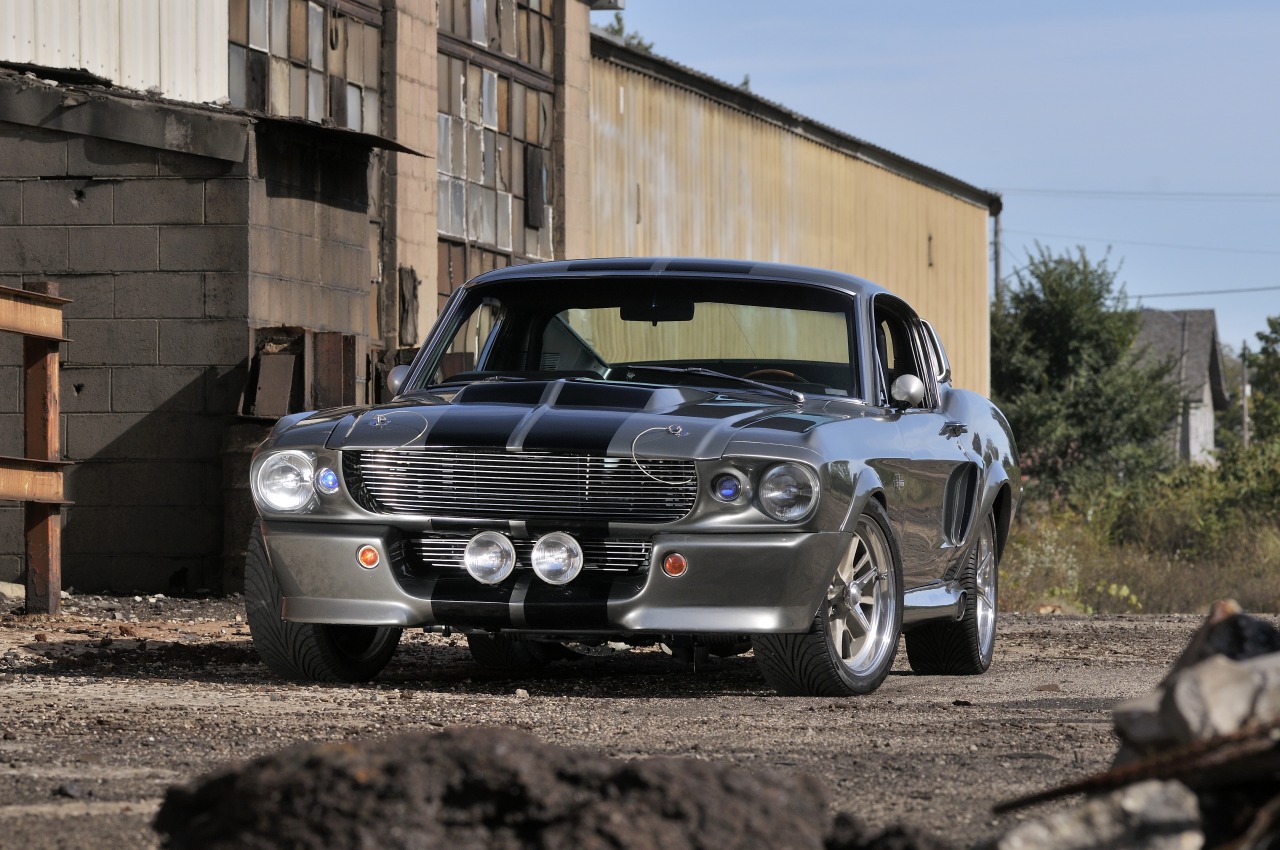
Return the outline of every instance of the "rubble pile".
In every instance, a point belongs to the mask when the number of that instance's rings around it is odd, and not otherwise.
[[[927,837],[899,829],[871,837],[850,817],[830,817],[825,789],[812,777],[752,770],[692,759],[649,759],[625,763],[586,752],[544,744],[529,734],[505,728],[457,727],[433,734],[410,733],[375,742],[311,745],[292,748],[169,790],[154,824],[169,848],[205,850],[356,847],[399,848],[450,847],[459,849],[608,848],[623,850],[717,850],[721,848],[774,847],[798,850],[926,850],[934,846]]]
[[[1163,850],[1167,848],[1229,848],[1233,850],[1280,850],[1280,630],[1260,619],[1244,614],[1235,602],[1225,601],[1214,604],[1208,618],[1155,691],[1116,705],[1112,718],[1122,746],[1110,771],[995,807],[998,812],[1079,793],[1103,794],[1069,811],[1016,827],[991,845],[999,850],[1071,850],[1102,846],[1123,850]]]

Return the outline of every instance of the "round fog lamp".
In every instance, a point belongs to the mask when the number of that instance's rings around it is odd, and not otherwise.
[[[371,545],[365,545],[358,550],[357,559],[360,565],[367,569],[372,569],[378,566],[380,562],[380,556],[377,548]]]
[[[724,474],[715,478],[713,482],[713,494],[715,498],[723,502],[733,502],[741,495],[742,485],[737,476],[730,474]]]
[[[516,558],[514,546],[506,536],[494,531],[484,531],[475,535],[467,544],[463,554],[464,565],[468,573],[478,581],[487,584],[497,584],[506,579],[514,569]]]
[[[670,553],[664,558],[662,567],[664,572],[669,576],[674,577],[682,576],[688,569],[687,559],[681,553]]]
[[[555,585],[563,585],[574,579],[581,571],[583,564],[583,552],[579,543],[571,536],[562,532],[552,532],[540,538],[534,546],[530,558],[532,567],[536,574],[546,582]]]
[[[326,467],[319,470],[316,476],[316,485],[318,490],[325,494],[333,494],[337,492],[339,488],[339,479],[337,473],[331,468]]]

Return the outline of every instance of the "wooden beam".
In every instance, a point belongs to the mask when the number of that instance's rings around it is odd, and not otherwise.
[[[40,282],[26,285],[30,292],[23,292],[29,306],[51,311],[57,323],[56,337],[45,333],[24,335],[24,428],[25,458],[39,464],[28,477],[33,488],[43,476],[47,488],[48,466],[60,462],[59,391],[59,338],[61,333],[61,305],[57,296],[57,283]],[[61,588],[61,505],[32,500],[25,503],[26,569],[26,613],[58,614],[60,610]],[[60,501],[62,493],[61,471],[57,471],[56,493]]]
[[[30,502],[25,505],[26,571],[26,589],[25,610],[26,614],[43,614],[56,615],[60,613],[61,595],[61,505]]]
[[[64,341],[61,308],[68,300],[44,293],[0,287],[0,330],[48,340]]]
[[[62,472],[62,468],[71,464],[64,462],[48,462],[29,459],[0,456],[0,500],[6,500],[55,504],[65,504]]]

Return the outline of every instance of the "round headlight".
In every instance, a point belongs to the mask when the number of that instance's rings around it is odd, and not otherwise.
[[[270,456],[259,467],[254,480],[254,494],[262,506],[271,511],[290,512],[304,511],[311,506],[315,498],[313,461],[307,454],[296,451],[283,451]]]
[[[466,545],[463,558],[466,570],[476,580],[486,584],[498,584],[507,578],[513,570],[516,562],[516,555],[513,543],[504,535],[494,531],[484,531],[475,535]]]
[[[808,516],[817,504],[819,485],[816,474],[807,467],[794,463],[782,463],[770,467],[761,478],[759,489],[759,500],[762,510],[773,519],[786,522],[798,521]]]
[[[563,585],[574,579],[582,569],[584,559],[581,545],[571,536],[562,532],[552,532],[540,538],[533,548],[530,559],[533,570],[543,580],[554,585]]]

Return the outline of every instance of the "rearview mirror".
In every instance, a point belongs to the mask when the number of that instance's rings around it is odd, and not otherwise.
[[[677,299],[662,297],[654,294],[649,300],[623,303],[620,309],[620,317],[623,321],[648,322],[655,324],[659,322],[687,322],[693,319],[695,310],[693,301],[688,299]]]

